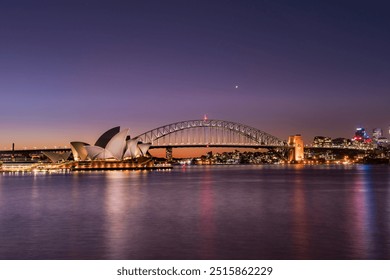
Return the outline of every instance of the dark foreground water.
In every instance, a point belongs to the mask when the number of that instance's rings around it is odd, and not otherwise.
[[[0,259],[390,259],[390,167],[385,166],[216,166],[180,168],[165,172],[102,172],[42,175],[20,175],[0,174]]]

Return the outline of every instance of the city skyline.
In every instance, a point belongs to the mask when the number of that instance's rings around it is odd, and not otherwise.
[[[0,146],[0,150],[9,150],[13,149],[17,145],[16,149],[18,150],[29,149],[27,150],[40,149],[55,149],[70,148],[71,144],[74,140],[74,139],[68,143],[64,145],[49,145],[41,143],[37,145],[31,145],[35,143],[28,142],[28,145],[23,146],[17,143],[13,142],[8,145],[4,146]],[[390,125],[389,128],[389,132],[380,128],[376,128],[372,129],[372,132],[368,131],[366,133],[367,137],[370,141],[374,139],[377,140],[378,137],[378,130],[380,130],[380,134],[379,136],[383,139],[389,139],[390,133]],[[340,136],[333,137],[329,137],[325,135],[322,134],[314,136],[311,140],[306,138],[305,145],[310,145],[316,142],[317,137],[331,139],[346,139],[354,141],[356,137],[351,136],[352,134],[346,137],[338,137]],[[134,138],[140,135],[135,136],[135,134],[130,134],[131,129],[127,128],[126,129],[128,132],[128,136]],[[366,128],[358,127],[355,132],[361,130]],[[283,141],[289,142],[285,139],[279,139]],[[194,120],[187,120],[182,122],[190,121],[190,122]],[[304,138],[301,134],[296,134]],[[201,119],[194,121],[202,121]],[[181,149],[187,149],[186,147]],[[215,149],[221,149],[220,147]],[[224,121],[223,119],[219,121]],[[45,140],[50,140],[49,138]],[[212,120],[215,121],[217,120]],[[89,132],[84,132],[87,133]]]
[[[83,2],[61,1],[21,1],[5,3],[1,11],[0,76],[0,91],[2,98],[0,148],[9,147],[14,143],[20,148],[27,146],[65,146],[77,138],[90,142],[102,131],[116,125],[130,128],[130,134],[134,136],[159,126],[177,121],[199,119],[205,114],[214,119],[230,120],[255,127],[282,139],[298,133],[307,141],[318,135],[351,138],[357,126],[365,127],[371,136],[373,128],[381,128],[387,133],[390,122],[386,107],[390,100],[389,36],[390,20],[386,13],[388,4],[375,1],[369,3],[361,1],[326,2],[252,1],[185,1],[145,1],[140,2],[100,1]]]

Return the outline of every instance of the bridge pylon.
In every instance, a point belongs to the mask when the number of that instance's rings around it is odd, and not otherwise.
[[[289,163],[301,163],[304,159],[304,146],[302,136],[299,134],[295,134],[297,135],[289,136],[288,142],[288,146],[290,147],[289,151],[288,160]]]

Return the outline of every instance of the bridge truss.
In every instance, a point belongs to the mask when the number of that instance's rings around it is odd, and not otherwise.
[[[222,147],[226,146],[247,147],[284,147],[288,144],[284,141],[265,132],[249,126],[233,122],[220,120],[190,120],[188,121],[183,121],[170,124],[159,127],[144,133],[136,137],[143,142],[148,142],[152,144],[152,148],[165,147],[171,146],[176,147],[214,146]]]

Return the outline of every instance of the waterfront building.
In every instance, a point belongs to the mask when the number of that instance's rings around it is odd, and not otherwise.
[[[148,155],[148,151],[152,143],[143,143],[135,139],[131,139],[128,128],[121,131],[119,126],[107,131],[100,136],[94,145],[90,145],[87,143],[76,141],[71,142],[71,148],[73,155],[75,161],[94,160],[110,160],[119,161],[131,159],[135,159],[139,157],[144,157]]]

